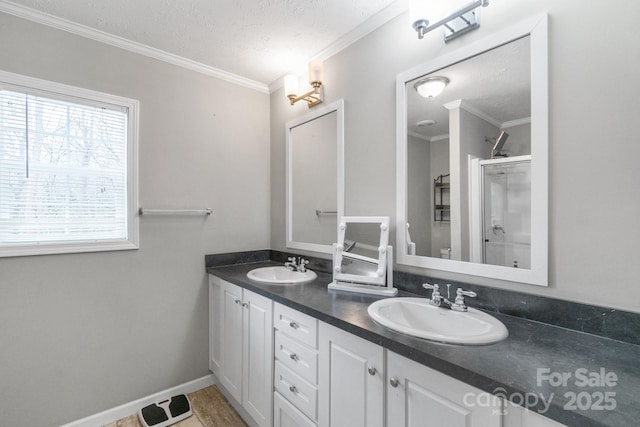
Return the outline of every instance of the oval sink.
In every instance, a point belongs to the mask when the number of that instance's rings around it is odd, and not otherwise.
[[[375,321],[388,328],[398,332],[420,338],[442,342],[455,344],[478,345],[495,343],[504,339],[508,336],[508,331],[502,322],[496,318],[481,311],[471,308],[466,312],[460,312],[430,305],[430,300],[426,298],[406,297],[382,299],[373,303],[368,308],[368,313]]]
[[[314,280],[317,276],[315,272],[308,270],[304,272],[292,271],[283,266],[274,266],[270,267],[265,267],[254,269],[248,272],[247,276],[249,279],[263,283],[274,284],[298,284]]]

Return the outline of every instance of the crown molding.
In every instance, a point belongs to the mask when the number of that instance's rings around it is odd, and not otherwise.
[[[449,134],[438,135],[431,137],[425,136],[413,131],[408,131],[407,134],[408,135],[427,142],[436,142],[449,139]]]
[[[86,26],[5,0],[0,0],[0,11],[14,16],[64,31],[116,47],[203,74],[210,76],[241,86],[269,94],[269,87],[265,84],[231,73],[167,52]]]
[[[502,123],[501,129],[503,129],[511,127],[518,126],[531,123],[531,117],[524,117],[526,118],[517,119],[509,121]]]
[[[474,115],[498,128],[502,126],[501,122],[491,116],[476,108],[469,105],[462,100],[456,100],[450,102],[443,105],[446,109],[450,110],[457,109],[461,109],[466,111]]]
[[[407,135],[427,142],[430,142],[430,138],[413,131],[407,131]]]
[[[396,0],[379,12],[322,50],[317,54],[310,58],[307,62],[316,60],[323,61],[338,53],[401,14],[409,9],[409,0]],[[271,93],[283,87],[283,81],[284,75],[269,84],[269,92]],[[306,68],[306,62],[296,69],[301,70]],[[292,71],[293,75],[298,72]]]

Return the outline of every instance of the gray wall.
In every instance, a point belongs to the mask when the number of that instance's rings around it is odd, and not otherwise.
[[[142,207],[212,208],[214,213],[210,218],[144,217],[140,219],[140,249],[135,251],[11,258],[0,260],[0,426],[54,426],[87,416],[208,374],[208,306],[204,254],[269,247],[269,96],[174,66],[0,13],[0,69],[141,100],[139,153],[140,203]]]
[[[409,135],[407,139],[407,189],[408,197],[407,210],[410,236],[416,247],[415,255],[431,256],[431,231],[433,220],[433,199],[432,194],[433,180],[431,171],[430,154],[431,142]],[[393,246],[395,242],[390,242]]]
[[[435,191],[433,181],[441,175],[446,175],[450,173],[449,138],[445,139],[440,139],[430,142],[430,152],[429,156],[431,165],[431,174],[430,191]],[[451,247],[451,226],[450,221],[436,221],[436,216],[432,209],[429,216],[431,223],[431,253],[433,257],[441,257],[440,250]],[[450,191],[444,190],[442,194],[442,198],[443,204],[450,204]],[[446,177],[443,182],[450,182],[450,177]],[[448,212],[445,218],[450,218],[450,213]],[[437,216],[440,218],[440,211]],[[440,200],[439,194],[437,199]]]
[[[445,278],[455,278],[487,285],[630,310],[638,312],[640,265],[640,201],[638,186],[640,182],[640,144],[636,142],[640,129],[637,102],[640,97],[640,82],[637,78],[640,57],[636,54],[640,41],[635,19],[640,13],[640,3],[634,0],[586,3],[576,0],[495,0],[482,13],[482,27],[445,45],[438,29],[420,41],[409,27],[407,14],[402,15],[325,61],[325,102],[345,98],[346,215],[388,215],[395,219],[395,78],[398,73],[495,32],[511,24],[545,11],[549,13],[550,62],[550,103],[549,288],[542,288],[433,271],[428,273]],[[293,112],[280,89],[271,95],[272,248],[283,248],[284,210],[283,196],[284,164],[284,139],[278,130]],[[402,268],[409,271],[426,272],[416,268]],[[604,78],[608,82],[603,86],[598,83]]]

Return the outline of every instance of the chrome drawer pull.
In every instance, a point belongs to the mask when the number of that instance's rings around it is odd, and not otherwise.
[[[296,329],[298,328],[298,324],[294,321],[291,321],[289,324],[290,327]]]
[[[289,388],[289,390],[293,393],[297,393],[297,389],[294,385],[290,385]]]
[[[291,353],[289,357],[293,360],[296,361],[299,359],[297,355],[295,353]]]

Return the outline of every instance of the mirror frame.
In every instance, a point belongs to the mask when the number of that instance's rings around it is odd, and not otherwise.
[[[292,142],[291,133],[292,129],[303,124],[336,111],[336,134],[337,184],[337,200],[336,213],[337,223],[344,213],[344,102],[342,99],[330,104],[314,107],[313,110],[304,115],[287,122],[285,126],[286,144],[286,237],[286,247],[288,248],[312,251],[331,254],[333,253],[333,245],[297,241],[293,240],[293,196],[292,167]],[[336,243],[337,241],[337,226],[336,228]]]
[[[548,92],[548,15],[542,14],[513,25],[450,53],[439,57],[401,73],[396,78],[396,216],[397,263],[405,265],[475,276],[491,278],[542,286],[548,286],[548,124],[549,117]],[[530,36],[531,50],[531,155],[533,159],[531,169],[532,182],[531,189],[532,206],[531,233],[531,269],[524,269],[413,255],[408,254],[406,227],[408,213],[407,208],[407,120],[406,83],[413,80],[525,36]]]

